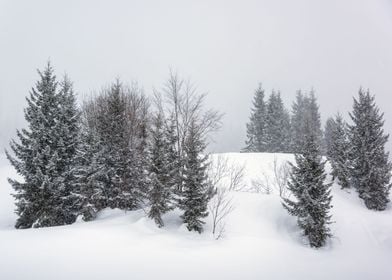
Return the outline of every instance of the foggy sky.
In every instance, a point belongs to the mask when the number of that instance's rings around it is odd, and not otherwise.
[[[392,0],[340,0],[318,1],[314,0],[202,1],[171,0],[159,1],[64,1],[42,0],[30,1],[0,0],[0,147],[4,147],[15,133],[15,129],[24,127],[23,108],[26,104],[25,98],[38,77],[35,69],[43,67],[49,58],[59,77],[67,71],[80,98],[119,77],[126,82],[137,81],[149,95],[154,88],[160,88],[168,76],[170,68],[194,82],[200,91],[209,93],[208,105],[225,113],[223,128],[215,137],[216,143],[210,146],[211,151],[237,151],[244,146],[245,126],[249,116],[251,102],[255,88],[261,81],[266,91],[280,90],[286,104],[290,106],[297,89],[309,90],[314,87],[319,101],[323,120],[339,111],[347,117],[346,111],[351,110],[353,96],[357,94],[359,87],[370,88],[386,118],[386,132],[392,133]]]

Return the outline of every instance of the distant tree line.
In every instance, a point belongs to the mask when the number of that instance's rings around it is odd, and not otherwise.
[[[11,142],[11,152],[7,152],[7,157],[23,180],[8,179],[15,191],[17,220],[15,228],[44,227],[71,224],[80,216],[87,221],[95,219],[100,211],[105,208],[116,208],[128,211],[142,208],[147,209],[147,215],[160,227],[164,226],[162,215],[175,208],[180,208],[183,212],[181,219],[190,231],[203,232],[203,218],[208,215],[207,203],[216,192],[207,177],[207,166],[205,150],[209,133],[218,129],[220,125],[221,114],[214,110],[206,110],[204,102],[205,95],[198,94],[191,84],[186,83],[175,74],[171,74],[165,86],[160,92],[156,92],[153,100],[146,97],[140,88],[135,85],[130,87],[124,85],[118,80],[84,102],[79,110],[71,81],[66,77],[59,83],[49,62],[43,72],[39,71],[40,78],[31,91],[25,111],[25,117],[29,127],[17,131],[17,139]]]
[[[389,201],[390,184],[392,166],[385,148],[389,135],[385,134],[383,128],[384,123],[383,115],[375,103],[375,97],[371,95],[369,91],[360,90],[358,99],[354,99],[353,111],[349,114],[353,124],[347,124],[339,113],[335,118],[329,118],[326,123],[324,133],[321,127],[321,122],[317,100],[313,91],[308,94],[298,91],[292,107],[291,117],[284,106],[279,93],[272,92],[268,100],[264,102],[265,94],[260,85],[255,93],[250,119],[247,125],[247,136],[245,152],[287,152],[295,154],[296,163],[291,165],[291,175],[288,185],[288,190],[294,195],[295,201],[283,197],[283,206],[293,215],[297,217],[298,224],[312,247],[320,247],[324,245],[327,239],[331,234],[328,226],[331,222],[330,210],[332,198],[330,188],[332,184],[326,183],[325,161],[323,155],[327,156],[332,168],[332,177],[344,189],[352,188],[356,190],[368,209],[375,210],[385,210]]]

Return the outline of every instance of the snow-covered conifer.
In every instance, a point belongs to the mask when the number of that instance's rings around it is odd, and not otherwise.
[[[332,131],[331,144],[329,152],[327,154],[331,164],[332,168],[332,175],[334,179],[337,178],[338,180],[338,184],[343,188],[350,188],[350,168],[349,161],[350,143],[348,142],[347,131],[347,126],[345,122],[339,113],[334,121],[334,127]]]
[[[290,149],[290,118],[289,114],[285,108],[279,92],[278,93],[272,92],[267,102],[266,117],[265,135],[266,141],[266,151],[271,153],[282,152],[288,152]]]
[[[303,234],[307,237],[311,247],[321,247],[325,245],[327,238],[331,236],[329,227],[331,216],[329,213],[331,206],[330,184],[325,184],[326,174],[324,170],[325,161],[323,163],[316,135],[310,135],[305,137],[305,146],[302,154],[296,154],[296,164],[292,166],[292,171],[288,187],[294,196],[294,200],[283,198],[283,205],[291,215],[296,216],[299,227],[303,230]]]
[[[320,144],[322,140],[321,119],[320,121],[319,107],[317,103],[317,100],[313,91],[309,94],[304,94],[300,91],[298,91],[296,96],[296,100],[293,104],[292,110],[291,129],[291,149],[293,153],[302,153],[305,148],[306,142],[307,137],[312,134],[316,141]]]
[[[324,130],[323,144],[324,148],[322,149],[326,152],[325,153],[329,160],[330,159],[332,158],[332,154],[333,150],[332,148],[333,142],[333,136],[335,132],[336,126],[335,118],[331,117],[327,119]]]
[[[167,212],[173,209],[173,195],[175,184],[175,176],[178,174],[173,174],[171,169],[173,162],[170,162],[170,157],[171,145],[172,145],[166,137],[164,121],[164,118],[162,114],[157,114],[153,121],[151,135],[150,168],[149,172],[150,184],[148,195],[150,205],[150,209],[148,216],[155,221],[156,224],[160,227],[164,226],[162,215]]]
[[[41,227],[69,224],[75,221],[76,216],[73,210],[72,190],[74,178],[72,174],[72,168],[77,144],[78,124],[78,114],[71,84],[66,78],[58,91],[58,84],[52,67],[49,62],[44,71],[39,73],[40,79],[32,90],[29,98],[27,98],[28,105],[25,111],[25,118],[29,127],[16,132],[20,142],[12,141],[10,146],[15,155],[7,154],[8,158],[17,171],[23,178],[23,183],[13,179],[8,179],[15,190],[15,194],[18,218],[15,227],[18,228]]]
[[[261,87],[261,85],[259,85],[255,92],[253,103],[253,106],[249,122],[247,125],[247,135],[246,146],[244,149],[245,152],[266,152],[265,126],[266,128],[266,104],[264,100],[264,91]]]
[[[386,209],[389,199],[389,193],[391,186],[391,174],[392,166],[389,160],[389,153],[385,151],[385,145],[390,137],[384,133],[383,126],[384,124],[383,115],[375,103],[375,97],[370,95],[369,91],[364,91],[360,88],[358,100],[354,98],[353,112],[350,115],[353,123],[349,128],[350,132],[349,136],[352,149],[350,154],[351,180],[352,186],[359,192],[359,197],[363,199],[368,209],[378,210],[382,210]]]
[[[180,207],[184,212],[182,216],[181,216],[189,231],[196,231],[200,233],[203,231],[203,224],[205,223],[202,219],[208,216],[208,211],[207,206],[209,198],[210,187],[207,178],[207,157],[203,154],[205,147],[205,143],[198,132],[198,128],[194,121],[192,121],[189,128],[189,133],[186,140],[185,147],[185,151],[183,176],[182,197],[180,201]]]

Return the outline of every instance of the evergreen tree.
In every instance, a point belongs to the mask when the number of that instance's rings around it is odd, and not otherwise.
[[[100,108],[97,123],[97,134],[99,138],[99,142],[103,150],[102,157],[97,161],[100,165],[100,177],[105,187],[105,194],[108,207],[129,210],[136,209],[139,205],[139,198],[136,194],[136,189],[140,187],[136,184],[140,175],[140,171],[135,169],[138,161],[136,148],[131,149],[129,141],[129,129],[126,112],[127,106],[125,95],[121,83],[117,80],[106,93],[104,101],[100,103]]]
[[[324,135],[323,142],[325,152],[329,160],[331,160],[333,157],[332,152],[333,154],[333,147],[332,149],[333,143],[333,136],[335,132],[336,128],[336,123],[334,118],[332,117],[331,117],[327,119],[324,131]]]
[[[266,125],[265,129],[266,147],[266,151],[274,153],[279,152],[286,152],[290,151],[290,118],[289,114],[285,108],[279,92],[277,93],[273,92],[270,96],[267,104],[266,115]]]
[[[178,141],[178,138],[176,133],[175,120],[174,116],[170,116],[166,121],[165,130],[165,137],[167,146],[166,149],[169,173],[170,175],[171,185],[173,185],[173,201],[178,205],[181,197],[183,182],[183,175],[182,177],[183,169],[183,161],[180,155],[176,149]]]
[[[315,141],[321,146],[322,136],[321,123],[319,111],[319,107],[315,96],[313,91],[309,94],[304,94],[300,91],[298,91],[296,96],[296,100],[293,104],[292,111],[293,111],[291,123],[291,149],[293,153],[302,153],[306,148],[306,138],[311,135],[315,136]]]
[[[307,119],[306,131],[307,135],[313,134],[314,135],[318,145],[321,147],[323,133],[321,127],[321,119],[319,111],[319,106],[314,91],[312,90],[307,98],[308,99],[307,104],[308,105],[307,112],[307,116],[306,121]]]
[[[207,179],[207,157],[202,155],[205,148],[205,144],[197,130],[198,129],[194,121],[192,121],[187,139],[185,145],[185,154],[183,176],[182,198],[180,201],[180,208],[185,211],[182,216],[181,216],[189,231],[196,231],[200,233],[203,231],[203,225],[205,222],[201,219],[208,216],[207,207],[210,189]]]
[[[331,217],[329,211],[331,204],[330,184],[324,183],[326,176],[324,169],[325,162],[322,161],[319,145],[316,136],[310,135],[305,138],[305,148],[302,155],[296,153],[296,165],[292,165],[292,171],[288,187],[296,199],[294,200],[283,198],[283,205],[291,215],[296,216],[299,227],[303,230],[304,235],[308,238],[311,247],[322,247],[325,243],[327,238],[331,236],[329,226]]]
[[[291,140],[292,142],[291,147],[291,151],[295,153],[301,153],[302,147],[304,146],[303,142],[304,136],[305,131],[304,126],[306,118],[306,96],[299,90],[296,95],[296,99],[292,107],[291,130]]]
[[[66,78],[58,90],[58,83],[49,62],[44,71],[39,73],[40,79],[32,90],[29,98],[27,98],[28,105],[25,111],[25,118],[28,124],[28,128],[17,132],[20,144],[13,140],[10,145],[14,155],[7,153],[8,158],[17,171],[23,178],[23,183],[10,178],[9,181],[15,190],[15,194],[18,218],[15,227],[19,228],[42,227],[69,224],[75,221],[76,216],[73,210],[72,190],[74,180],[72,169],[78,137],[74,138],[78,133],[78,114],[71,84]]]
[[[369,91],[365,92],[360,88],[358,100],[354,98],[353,112],[349,115],[354,123],[350,127],[350,141],[352,148],[350,155],[351,177],[351,182],[353,186],[359,192],[359,197],[363,199],[368,209],[378,210],[382,210],[386,209],[389,199],[389,193],[391,186],[390,182],[392,166],[389,160],[389,153],[385,151],[385,145],[390,137],[384,133],[383,126],[384,124],[383,115],[375,103],[375,97],[370,95]]]
[[[266,152],[265,126],[266,128],[266,105],[264,99],[264,91],[260,84],[255,93],[252,110],[249,123],[247,125],[247,135],[246,146],[244,149],[245,152]]]
[[[77,202],[76,205],[79,214],[83,215],[83,220],[88,221],[95,219],[98,212],[106,207],[107,207],[107,199],[105,183],[105,174],[104,165],[102,161],[104,151],[101,146],[95,131],[88,123],[86,119],[83,120],[83,127],[80,136],[80,143],[78,147],[74,172],[76,179],[76,183],[74,195]]]
[[[347,126],[340,114],[339,113],[334,121],[334,127],[332,132],[331,145],[330,150],[328,153],[328,157],[330,161],[332,168],[332,175],[334,179],[336,178],[338,179],[338,183],[342,188],[342,189],[350,187],[350,179],[349,158],[350,144],[347,137]]]
[[[172,201],[175,181],[173,177],[173,174],[171,169],[173,162],[170,162],[171,143],[169,141],[166,137],[164,122],[162,114],[157,114],[153,122],[153,129],[151,133],[151,151],[150,182],[150,187],[148,196],[151,207],[148,216],[155,221],[158,226],[160,227],[164,226],[162,219],[163,214],[173,209]]]

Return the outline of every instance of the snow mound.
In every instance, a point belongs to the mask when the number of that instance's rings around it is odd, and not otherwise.
[[[201,235],[189,232],[181,223],[178,209],[164,216],[165,227],[160,229],[146,216],[143,210],[128,212],[107,209],[101,212],[96,220],[88,223],[81,221],[69,226],[22,230],[15,230],[13,226],[15,219],[12,191],[5,178],[15,176],[13,169],[5,163],[0,169],[0,279],[191,279],[379,279],[391,279],[390,261],[392,257],[392,210],[377,212],[367,210],[354,191],[341,191],[338,185],[333,185],[333,218],[332,231],[334,236],[325,248],[315,250],[308,247],[296,225],[295,218],[288,215],[281,205],[281,199],[275,190],[268,195],[251,188],[252,182],[274,175],[274,162],[282,163],[293,160],[293,156],[285,154],[256,154],[231,153],[211,156],[215,162],[220,158],[226,158],[229,164],[244,166],[243,191],[230,192],[236,209],[228,216],[225,237],[216,241],[211,234],[211,217],[206,218],[205,232]]]

